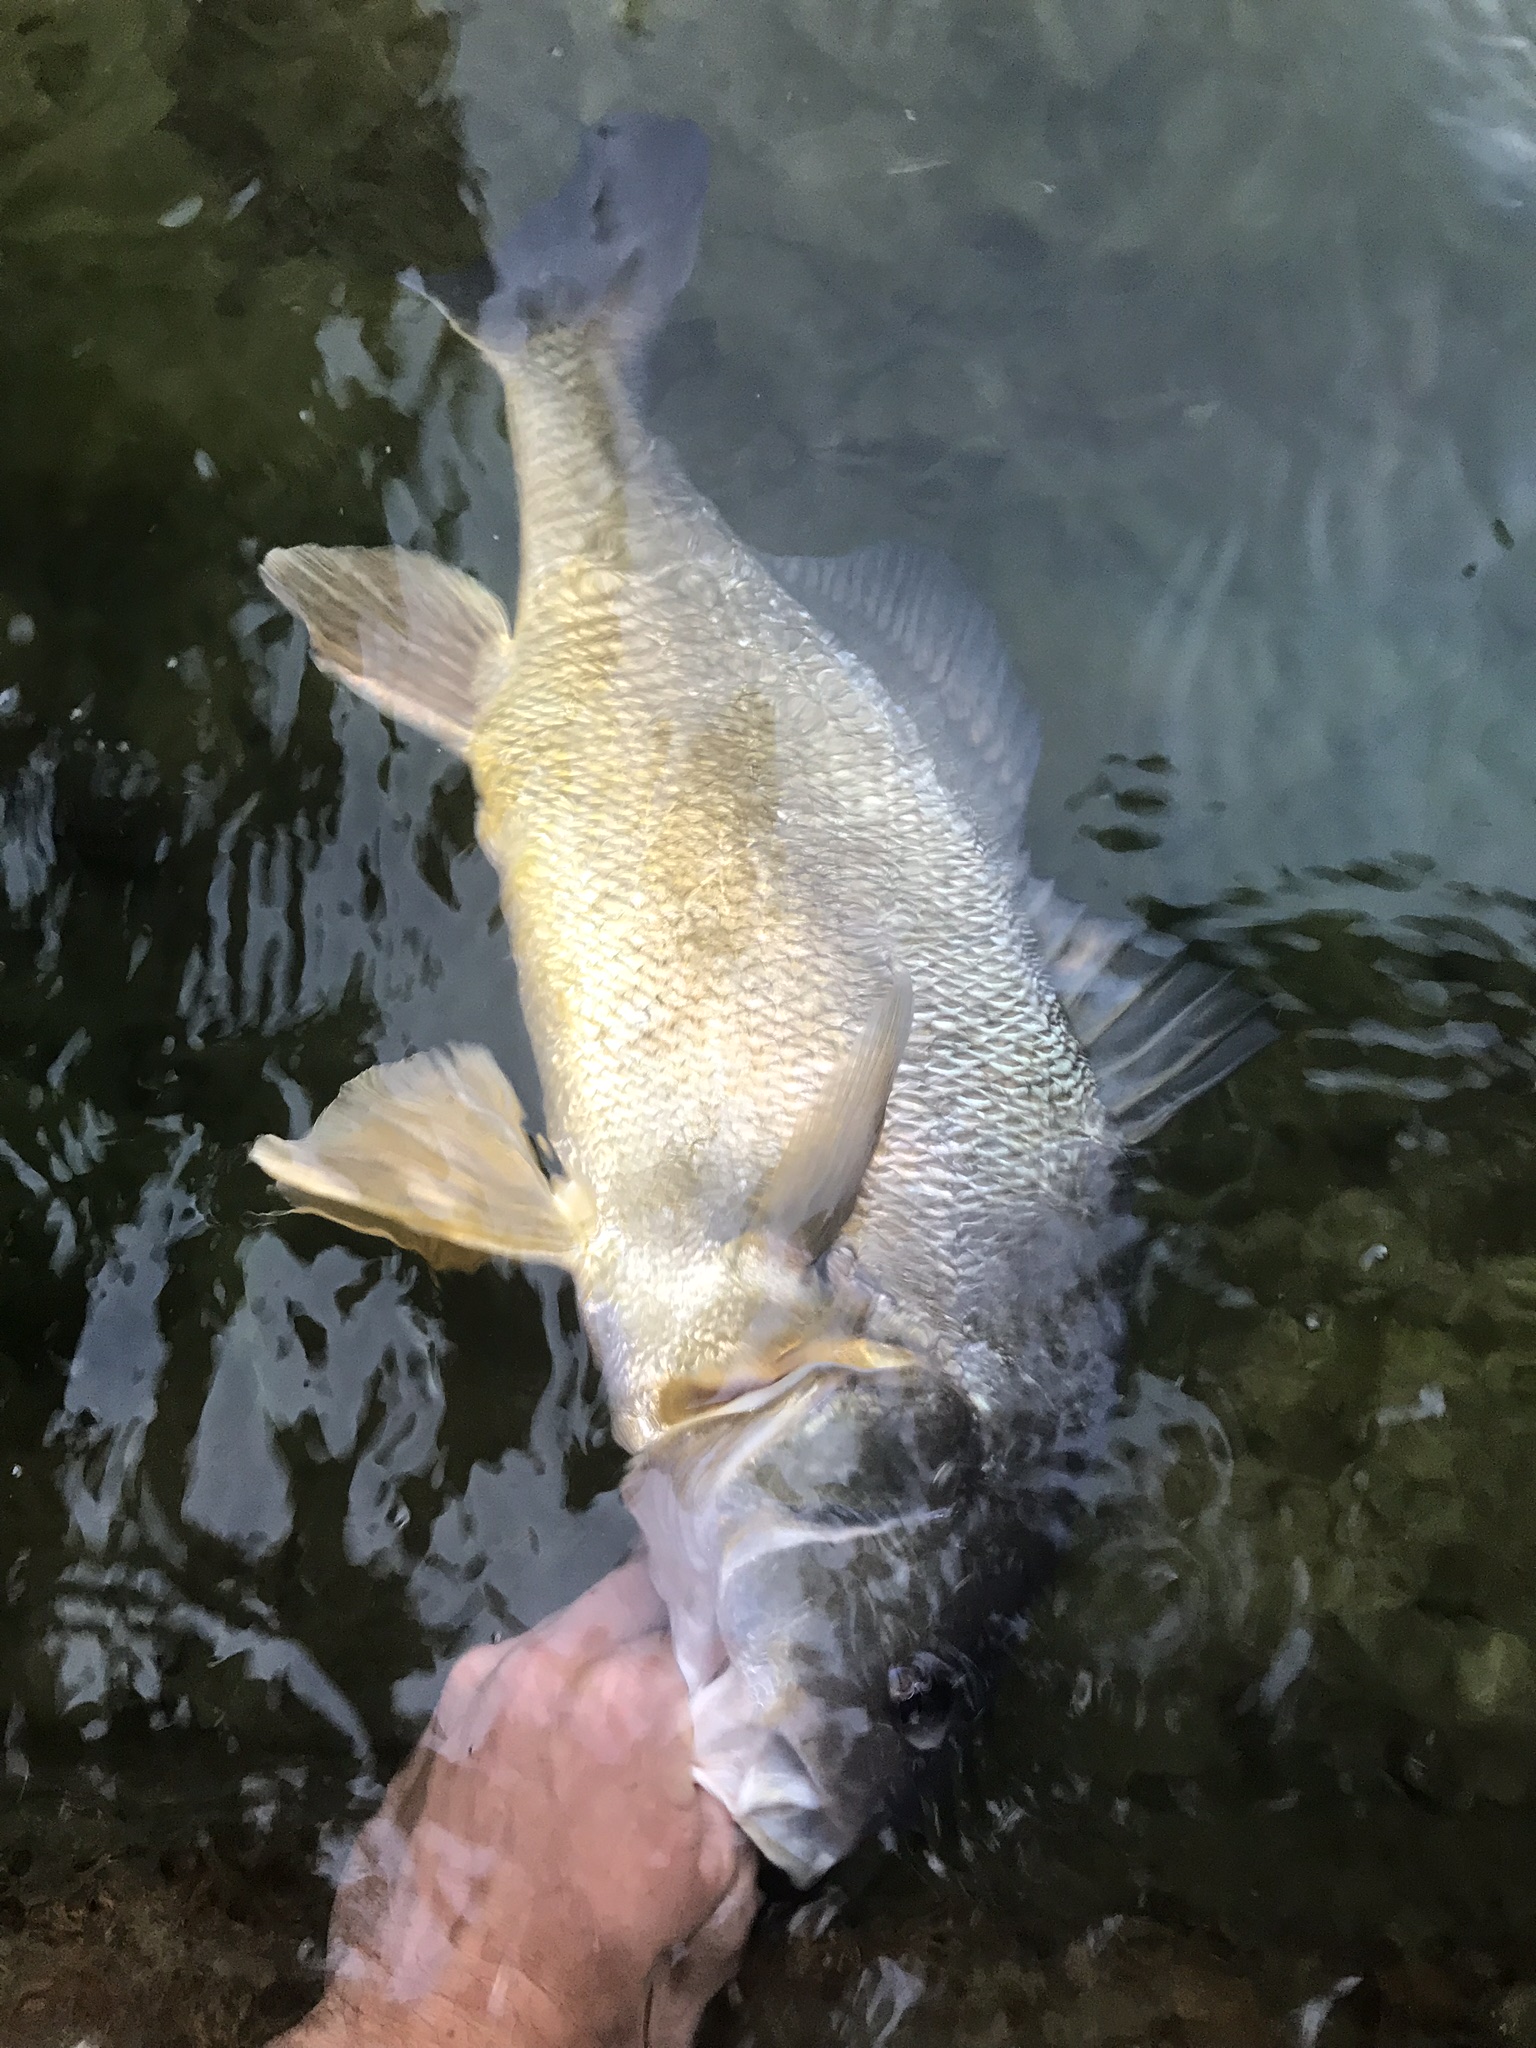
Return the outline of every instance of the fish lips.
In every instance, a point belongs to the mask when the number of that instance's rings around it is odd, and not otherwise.
[[[670,1614],[674,1647],[690,1691],[695,1737],[695,1775],[775,1864],[806,1886],[848,1853],[910,1785],[927,1752],[938,1746],[967,1693],[967,1643],[980,1633],[997,1590],[984,1430],[967,1393],[940,1370],[915,1362],[910,1369],[872,1372],[832,1365],[804,1374],[770,1406],[700,1417],[658,1439],[632,1465],[623,1493],[646,1541],[649,1568]]]

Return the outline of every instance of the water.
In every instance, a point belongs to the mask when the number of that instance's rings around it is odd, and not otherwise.
[[[1146,1240],[1116,1440],[1094,1524],[925,1830],[856,1858],[824,1901],[768,1913],[718,2042],[1536,2040],[1536,1587],[1535,884],[1536,389],[1531,374],[1536,75],[1526,15],[1488,0],[1151,7],[1043,0],[1010,11],[925,0],[454,6],[27,2],[0,15],[0,449],[0,1010],[0,1301],[1,2026],[9,2043],[257,2042],[312,1998],[327,1876],[457,1650],[551,1611],[624,1552],[617,1457],[569,1301],[546,1274],[445,1276],[273,1210],[246,1145],[303,1123],[360,1066],[454,1037],[487,1042],[530,1100],[531,1065],[463,771],[317,678],[254,575],[263,548],[295,539],[425,544],[509,593],[516,567],[513,483],[489,379],[392,277],[469,258],[480,237],[564,173],[576,118],[631,103],[694,114],[716,143],[702,263],[654,365],[655,416],[739,530],[768,549],[823,552],[894,534],[944,545],[998,609],[1047,727],[1032,835],[1041,866],[1103,906],[1132,899],[1276,987],[1283,1044],[1162,1138],[1138,1170]]]

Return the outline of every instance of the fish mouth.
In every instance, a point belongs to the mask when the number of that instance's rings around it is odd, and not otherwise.
[[[828,1816],[820,1788],[792,1743],[756,1720],[754,1699],[739,1671],[731,1665],[691,1696],[696,1755],[695,1782],[719,1800],[761,1852],[803,1889],[812,1885],[854,1845]]]
[[[986,1511],[984,1442],[973,1404],[945,1374],[914,1359],[908,1367],[869,1372],[834,1363],[798,1371],[774,1398],[727,1404],[657,1438],[633,1463],[622,1490],[646,1543],[649,1569],[670,1615],[674,1651],[689,1689],[695,1736],[695,1774],[769,1859],[801,1886],[810,1885],[852,1849],[910,1782],[922,1752],[937,1745],[948,1719],[925,1711],[940,1694],[924,1674],[944,1662],[975,1603],[979,1521]]]

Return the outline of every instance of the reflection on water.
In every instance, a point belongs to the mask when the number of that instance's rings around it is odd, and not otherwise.
[[[718,144],[704,262],[653,369],[657,417],[748,538],[802,552],[904,533],[948,547],[997,606],[1047,721],[1034,832],[1042,863],[1103,903],[1138,895],[1278,989],[1284,1043],[1166,1135],[1138,1170],[1144,1241],[1125,1394],[1092,1525],[927,1831],[858,1858],[828,1899],[771,1912],[721,2039],[895,2041],[1535,2038],[1536,1624],[1530,1445],[1536,1435],[1536,908],[1532,904],[1536,463],[1528,241],[1536,198],[1536,74],[1528,21],[1498,0],[1238,5],[1046,4],[523,5],[420,13],[405,0],[149,7],[82,0],[0,19],[0,238],[6,275],[0,569],[0,1569],[3,1573],[0,2028],[23,2045],[69,2014],[107,2040],[257,2041],[304,2002],[335,1851],[427,1707],[445,1657],[556,1607],[621,1554],[628,1537],[591,1361],[551,1274],[444,1276],[270,1210],[243,1150],[258,1131],[299,1129],[359,1066],[454,1037],[483,1041],[537,1098],[464,772],[316,677],[253,574],[263,547],[295,538],[424,544],[512,589],[516,511],[493,391],[392,274],[471,255],[480,235],[461,186],[504,222],[565,166],[573,119],[627,101],[693,113]]]

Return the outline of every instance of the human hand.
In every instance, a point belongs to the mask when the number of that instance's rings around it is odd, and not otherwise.
[[[754,1854],[717,1802],[694,1785],[688,1695],[662,1627],[666,1617],[642,1562],[632,1560],[560,1615],[509,1644],[470,1651],[452,1668],[429,1729],[359,1838],[335,1905],[329,1950],[330,1990],[316,2015],[289,2038],[290,2048],[449,2048],[529,2041],[542,2048],[598,2043],[637,2048],[685,2048],[709,1999],[733,1974],[757,1905]]]

